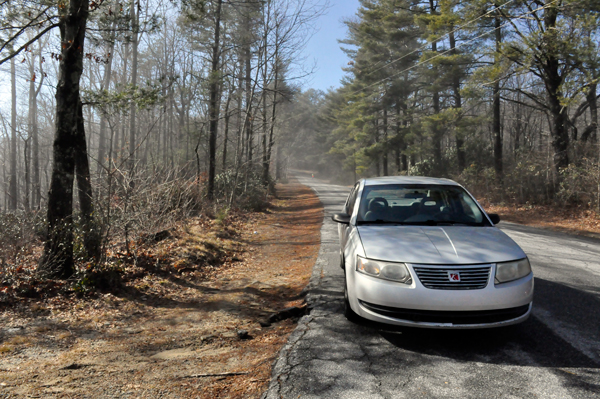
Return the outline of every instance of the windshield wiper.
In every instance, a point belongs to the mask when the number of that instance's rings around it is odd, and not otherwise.
[[[387,220],[377,219],[378,220],[370,221],[357,221],[357,225],[368,224],[401,224],[399,225],[404,224],[404,223],[396,221],[391,221]]]
[[[412,225],[423,225],[430,226],[449,225],[453,225],[476,226],[483,226],[483,224],[481,223],[467,222],[455,221],[433,220],[429,219],[431,220],[416,222],[407,222],[403,224]]]
[[[382,225],[385,224],[399,225],[418,226],[429,226],[452,225],[477,226],[484,226],[484,224],[480,223],[453,221],[432,220],[409,222],[393,221],[378,219],[371,221],[357,221],[357,225],[374,224]]]

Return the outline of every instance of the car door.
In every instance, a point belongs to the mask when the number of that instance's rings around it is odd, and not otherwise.
[[[357,195],[359,191],[359,183],[356,183],[349,195],[345,204],[343,212],[352,215],[355,207]],[[340,245],[342,254],[346,245],[352,226],[351,224],[346,224],[338,223],[338,229],[340,240]]]

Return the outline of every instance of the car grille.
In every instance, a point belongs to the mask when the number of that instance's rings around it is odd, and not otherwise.
[[[414,266],[414,270],[423,286],[430,289],[453,290],[467,290],[482,289],[487,286],[491,269],[491,266],[481,266],[467,267],[463,266],[455,267],[436,267]],[[450,281],[449,276],[449,272],[458,271],[460,275],[460,282]]]

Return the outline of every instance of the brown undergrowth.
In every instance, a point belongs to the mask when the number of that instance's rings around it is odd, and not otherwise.
[[[93,291],[83,282],[77,291],[63,286],[68,283],[54,282],[34,288],[27,296],[22,292],[4,292],[6,300],[0,309],[0,397],[64,397],[75,398],[154,397],[207,398],[259,398],[268,385],[273,360],[295,326],[296,319],[288,319],[263,327],[259,322],[282,309],[303,304],[303,289],[308,282],[319,248],[322,206],[311,190],[294,182],[277,187],[278,197],[264,213],[234,213],[211,220],[205,217],[189,220],[159,237],[146,237],[131,255],[113,253],[110,258],[121,271],[116,277],[99,273]]]

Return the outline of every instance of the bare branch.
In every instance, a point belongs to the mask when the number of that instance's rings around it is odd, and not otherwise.
[[[53,29],[59,26],[59,24],[57,23],[55,24],[50,25],[43,30],[16,50],[16,51],[2,59],[0,59],[0,65],[1,65],[6,62],[20,54],[25,49],[43,36],[48,32]]]

